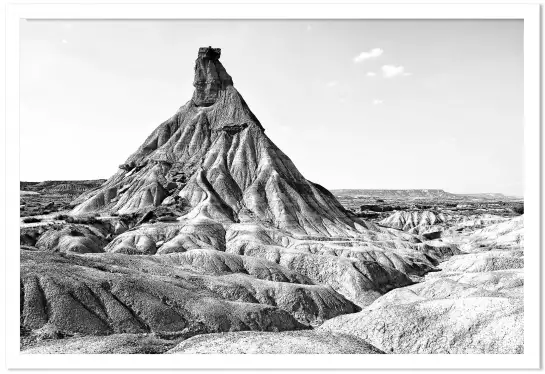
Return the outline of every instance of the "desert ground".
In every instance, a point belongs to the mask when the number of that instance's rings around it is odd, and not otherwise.
[[[439,190],[330,190],[305,178],[290,159],[275,145],[234,85],[231,77],[220,62],[220,49],[200,48],[195,63],[194,95],[171,118],[160,124],[108,180],[21,182],[21,213],[20,346],[22,353],[273,353],[367,354],[438,353],[523,353],[524,221],[524,199],[494,193],[462,195]]]

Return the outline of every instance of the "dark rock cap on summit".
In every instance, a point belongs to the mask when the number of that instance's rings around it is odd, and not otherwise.
[[[218,98],[219,91],[233,85],[232,79],[219,60],[221,53],[221,48],[201,47],[199,50],[197,59],[195,63],[195,70],[194,83],[195,91],[193,95],[193,101],[196,106],[209,106],[214,104]]]

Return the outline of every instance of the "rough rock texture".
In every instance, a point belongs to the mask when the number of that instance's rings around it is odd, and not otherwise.
[[[524,246],[524,215],[521,216],[490,225],[475,231],[465,238],[464,242],[466,242],[460,246],[467,252],[480,251],[494,249],[523,250]]]
[[[354,316],[355,320],[370,313],[377,313],[365,326],[396,318],[399,334],[409,334],[412,318],[425,319],[429,310],[435,310],[436,319],[422,324],[423,335],[433,337],[426,329],[442,319],[455,318],[451,311],[468,309],[472,299],[419,299],[417,308],[405,303],[387,305],[384,314],[372,308],[393,295],[397,287],[419,287],[424,276],[438,272],[454,276],[469,271],[503,271],[522,262],[514,252],[511,257],[491,251],[476,264],[466,264],[455,256],[462,255],[459,244],[475,248],[490,239],[486,231],[470,236],[461,234],[450,240],[431,240],[419,231],[411,233],[400,230],[412,225],[439,225],[442,217],[412,218],[400,226],[384,227],[362,220],[344,208],[327,189],[304,178],[292,162],[267,136],[264,129],[233,85],[233,81],[220,62],[219,49],[203,48],[195,62],[194,96],[169,119],[156,128],[144,142],[120,167],[119,171],[96,189],[86,192],[74,201],[73,216],[95,213],[120,216],[117,220],[109,217],[108,235],[100,235],[87,226],[75,235],[68,228],[45,233],[38,240],[29,232],[21,241],[25,248],[34,249],[34,243],[40,251],[23,250],[21,271],[22,327],[29,339],[44,337],[62,338],[80,334],[85,335],[154,334],[184,339],[194,335],[232,331],[279,331],[309,329],[330,320],[368,308]],[[519,309],[515,301],[498,296],[488,303],[490,307],[473,319],[476,331],[499,321],[513,302],[516,318]],[[400,337],[393,343],[389,332],[379,336],[368,334],[381,350],[402,352],[413,343]],[[263,349],[277,352],[285,344],[297,351],[306,348],[293,341],[295,335],[283,334],[274,346]],[[468,346],[478,349],[504,350],[503,346],[474,342]],[[335,349],[330,340],[316,352]],[[316,342],[318,335],[310,333],[305,337]],[[243,333],[241,347],[250,344]],[[262,335],[252,335],[255,342],[263,341]],[[352,322],[337,328],[351,330]],[[105,240],[94,244],[94,235]],[[490,318],[491,310],[499,311]]]
[[[101,211],[124,213],[143,210],[160,205],[167,196],[174,196],[192,208],[185,218],[202,216],[227,224],[252,220],[267,222],[274,228],[285,230],[294,235],[354,236],[373,228],[344,209],[328,190],[305,179],[292,162],[266,135],[262,126],[232,84],[232,80],[219,61],[219,52],[215,50],[200,50],[195,67],[195,88],[194,98],[180,108],[176,114],[157,128],[134,154],[129,157],[121,169],[97,190],[84,194],[74,201],[74,214]]]
[[[344,208],[327,189],[304,178],[292,162],[267,136],[263,128],[233,84],[232,79],[219,61],[219,49],[201,48],[195,64],[195,91],[192,99],[179,109],[175,115],[157,128],[133,155],[128,158],[119,171],[95,191],[83,195],[75,201],[74,215],[92,212],[143,212],[160,206],[177,207],[185,213],[175,221],[144,224],[123,233],[106,246],[105,252],[138,255],[161,255],[198,249],[218,250],[241,255],[265,258],[306,276],[314,282],[331,285],[335,290],[359,305],[366,305],[389,290],[412,283],[412,279],[433,270],[442,261],[458,252],[454,245],[438,243],[428,245],[423,238],[363,221]]]
[[[436,270],[436,265],[453,255],[460,253],[455,246],[446,244],[412,242],[406,239],[414,239],[409,235],[397,237],[387,231],[370,231],[359,239],[336,238],[338,240],[296,239],[286,233],[255,223],[230,224],[227,229],[221,224],[209,218],[197,217],[183,224],[163,223],[144,225],[121,234],[105,247],[105,251],[109,252],[131,254],[164,254],[204,249],[225,251],[239,255],[263,258],[281,265],[307,277],[318,283],[327,284],[358,305],[367,305],[384,293],[394,288],[412,284],[411,277],[421,276],[430,271]]]
[[[115,334],[108,336],[88,336],[69,338],[58,340],[47,340],[41,341],[26,349],[21,351],[25,354],[161,354],[176,346],[177,340],[165,340],[151,334]]]
[[[21,323],[24,328],[39,334],[42,329],[55,331],[64,336],[76,334],[103,335],[118,333],[155,333],[190,334],[244,330],[276,331],[302,329],[340,314],[356,312],[358,308],[327,286],[314,285],[306,278],[263,260],[204,250],[161,256],[129,256],[118,254],[61,255],[48,252],[22,250],[21,255]]]
[[[401,190],[391,189],[340,189],[332,191],[338,195],[345,194],[343,195],[376,197],[413,199],[432,198],[438,198],[447,200],[454,199],[458,199],[459,195],[453,194],[440,189],[405,189]]]
[[[95,253],[102,252],[106,242],[103,233],[96,229],[91,227],[80,225],[67,225],[54,227],[48,230],[40,236],[35,245],[38,249],[55,252]]]
[[[351,334],[367,341],[386,352],[399,353],[524,353],[524,306],[523,301],[524,271],[523,250],[520,244],[522,218],[515,218],[499,224],[493,224],[470,235],[469,247],[474,253],[456,255],[439,265],[442,271],[427,274],[424,282],[393,290],[378,299],[359,313],[337,317],[326,322],[318,330]],[[488,244],[483,247],[474,244],[484,241]]]
[[[220,90],[224,90],[229,86],[233,86],[233,81],[219,60],[221,54],[221,50],[217,48],[213,49],[204,47],[199,50],[198,58],[195,63],[195,74],[194,83],[195,89],[193,97],[194,104],[198,106],[209,106],[214,104],[218,98]]]
[[[217,334],[209,334],[194,337],[182,342],[166,353],[181,354],[193,354],[197,353],[212,354],[379,354],[384,353],[365,341],[352,336],[334,333],[323,333],[312,331],[290,331],[278,333],[254,332],[240,332]]]
[[[399,211],[379,222],[382,226],[391,227],[397,229],[408,231],[415,228],[435,226],[444,223],[451,218],[446,214],[429,211]]]
[[[457,353],[461,354],[480,353],[523,353],[523,330],[524,320],[522,303],[518,300],[502,298],[468,297],[469,298],[429,300],[409,303],[397,303],[366,311],[353,315],[346,315],[327,322],[319,328],[319,331],[330,331],[346,333],[362,338],[385,352],[410,354],[417,353]]]
[[[474,253],[456,256],[441,265],[442,270],[448,272],[484,272],[500,270],[524,268],[524,259],[523,252],[519,251],[503,251],[495,250],[483,253]]]
[[[420,235],[427,239],[433,233],[442,233],[435,238],[452,235],[458,232],[467,232],[486,227],[492,224],[504,222],[510,219],[496,215],[486,214],[472,215],[468,216],[464,215],[446,214],[441,212],[421,210],[422,211],[398,211],[378,222],[382,226],[403,230],[411,234]]]

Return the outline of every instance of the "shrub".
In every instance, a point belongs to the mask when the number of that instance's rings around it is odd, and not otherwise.
[[[41,222],[41,219],[34,217],[27,217],[23,219],[23,222],[26,223],[34,223]]]
[[[68,216],[65,218],[65,222],[69,223],[80,224],[90,224],[101,223],[101,221],[97,219],[95,215],[91,215],[89,216],[80,216],[78,217]]]
[[[59,214],[55,216],[52,218],[55,220],[67,220],[69,216],[65,214]]]
[[[514,212],[521,215],[524,214],[524,205],[520,205],[522,206],[514,206],[510,209]]]

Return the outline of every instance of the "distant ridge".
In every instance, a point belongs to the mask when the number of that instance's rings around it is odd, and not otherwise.
[[[458,200],[470,198],[481,200],[522,200],[523,197],[509,196],[499,193],[487,193],[465,194],[456,194],[445,191],[441,189],[337,189],[335,190],[331,190],[334,195],[339,196],[390,198],[411,198],[415,199],[426,198],[449,199]]]
[[[371,197],[402,198],[437,198],[458,199],[462,198],[458,195],[447,192],[441,189],[339,189],[337,190],[332,190],[333,194],[344,196],[367,196]]]

